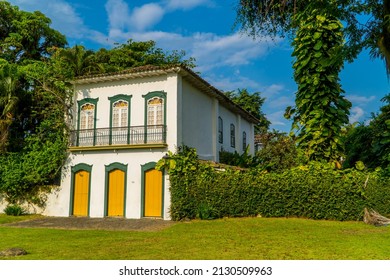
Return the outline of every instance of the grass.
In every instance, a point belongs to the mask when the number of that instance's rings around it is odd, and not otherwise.
[[[12,247],[22,247],[30,254],[7,259],[34,259],[41,260],[48,259],[52,260],[56,259],[65,260],[71,259],[106,260],[128,259],[141,260],[202,260],[213,259],[222,260],[251,260],[256,259],[279,260],[340,260],[383,260],[390,259],[390,229],[386,227],[373,227],[360,222],[317,221],[293,218],[286,219],[280,218],[233,218],[210,221],[202,221],[198,220],[185,223],[179,223],[169,228],[159,231],[151,232],[88,230],[70,230],[27,228],[15,228],[4,225],[0,227],[0,250]],[[19,217],[8,217],[0,214],[0,225],[21,218]]]

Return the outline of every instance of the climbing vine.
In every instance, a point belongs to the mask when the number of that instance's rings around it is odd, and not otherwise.
[[[342,95],[343,91],[339,81],[339,73],[343,66],[343,36],[341,23],[337,18],[315,9],[309,16],[304,13],[297,15],[301,24],[298,28],[295,38],[293,42],[295,62],[293,66],[294,70],[294,78],[298,85],[298,90],[296,94],[295,108],[288,107],[285,116],[293,119],[293,128],[296,132],[298,145],[305,150],[309,159],[314,160],[324,159],[329,160],[336,160],[340,157],[342,150],[341,138],[343,125],[347,124],[351,103]]]

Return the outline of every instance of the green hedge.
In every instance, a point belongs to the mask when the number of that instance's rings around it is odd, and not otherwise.
[[[171,167],[169,171],[171,184],[171,217],[175,220],[180,220],[184,218],[196,218],[209,219],[225,217],[255,216],[260,215],[266,217],[304,217],[313,219],[348,220],[361,220],[363,216],[363,211],[365,207],[373,208],[383,214],[390,214],[390,179],[383,177],[377,172],[370,173],[354,169],[342,170],[335,169],[329,164],[313,162],[308,165],[290,169],[282,173],[268,173],[255,170],[244,172],[230,170],[222,171],[217,171],[209,165],[197,162],[194,151],[191,156],[187,156],[185,160],[179,155],[174,155],[169,159]],[[168,166],[167,161],[159,166]]]

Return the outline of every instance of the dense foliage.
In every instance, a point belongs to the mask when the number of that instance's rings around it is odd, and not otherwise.
[[[374,57],[379,57],[386,61],[387,65],[387,69],[389,69],[390,53],[390,0],[341,0],[277,0],[273,1],[263,0],[240,0],[237,9],[237,24],[241,24],[243,30],[254,36],[266,34],[272,36],[283,36],[288,35],[294,38],[296,29],[301,25],[300,19],[297,15],[310,14],[313,9],[326,11],[346,25],[343,32],[346,39],[346,43],[343,51],[345,59],[352,61],[360,52],[364,48],[368,48]]]
[[[371,122],[368,124],[361,123],[353,126],[349,129],[344,141],[346,158],[344,165],[348,167],[354,166],[357,161],[362,161],[368,167],[372,169],[380,167],[389,171],[390,163],[390,95],[386,95],[382,100],[385,104],[380,109],[379,113],[373,114]]]
[[[259,120],[259,122],[255,126],[255,133],[264,133],[269,129],[270,121],[266,117],[263,111],[262,112],[262,107],[266,99],[262,97],[260,92],[249,93],[247,89],[239,89],[236,91],[229,91],[224,93],[225,95],[238,105],[240,106]]]
[[[343,149],[341,129],[348,123],[349,109],[351,105],[341,94],[338,75],[344,60],[353,61],[363,48],[368,48],[373,56],[383,58],[386,62],[389,70],[390,52],[390,1],[354,0],[335,1],[313,0],[308,1],[300,0],[289,1],[285,0],[270,1],[264,0],[240,0],[237,9],[237,21],[241,26],[243,30],[254,36],[266,34],[273,37],[289,35],[293,38],[292,43],[296,60],[294,64],[294,77],[298,85],[298,90],[295,102],[295,108],[288,108],[286,112],[286,118],[293,117],[293,129],[297,134],[297,142],[310,159],[339,160]],[[341,23],[345,24],[344,28]]]
[[[303,14],[300,19],[301,25],[292,44],[294,48],[293,54],[296,58],[293,66],[294,70],[294,77],[298,85],[295,101],[295,108],[287,107],[286,117],[293,117],[293,127],[296,131],[298,144],[306,153],[308,158],[312,160],[339,160],[342,151],[341,132],[342,127],[348,123],[348,117],[351,104],[342,94],[343,90],[341,88],[338,75],[343,65],[342,48],[343,42],[342,25],[336,18],[321,11],[313,10],[310,16]]]
[[[284,133],[280,132],[274,130],[263,134],[259,135],[261,145],[260,149],[256,153],[254,159],[258,168],[262,170],[279,172],[303,164],[307,162],[307,158],[303,155],[301,150],[297,148],[294,139]]]
[[[338,170],[332,165],[324,163],[311,162],[307,165],[295,167],[279,173],[260,171],[255,169],[245,172],[227,170],[223,172],[214,170],[210,165],[198,163],[195,149],[184,147],[177,154],[170,153],[170,157],[159,162],[158,168],[168,168],[171,184],[171,217],[175,220],[186,218],[197,218],[208,219],[224,217],[251,216],[260,215],[266,217],[305,217],[315,219],[348,220],[362,220],[364,207],[374,208],[384,214],[390,214],[389,178],[383,177],[377,172],[370,173],[356,169]]]

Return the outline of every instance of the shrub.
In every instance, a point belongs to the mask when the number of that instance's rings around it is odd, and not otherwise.
[[[4,209],[4,213],[7,215],[12,216],[19,216],[23,215],[27,213],[28,212],[19,205],[15,204],[10,204]]]
[[[354,169],[341,170],[335,169],[333,164],[315,162],[311,162],[307,165],[293,168],[278,173],[274,172],[261,171],[254,169],[245,172],[230,170],[223,172],[216,171],[210,165],[198,162],[195,150],[189,149],[190,154],[172,154],[170,159],[160,164],[160,168],[170,166],[169,171],[171,186],[171,216],[173,220],[180,220],[184,218],[194,218],[209,219],[214,218],[252,216],[260,215],[266,217],[304,217],[313,219],[348,220],[361,220],[363,216],[363,211],[365,207],[373,208],[383,214],[390,214],[390,179],[382,176],[377,172],[362,171]]]

